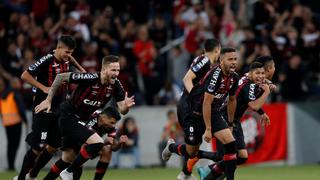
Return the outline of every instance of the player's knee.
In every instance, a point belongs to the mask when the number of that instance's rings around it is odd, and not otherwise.
[[[230,142],[226,144],[224,144],[224,150],[225,154],[236,154],[237,150],[236,146],[236,142],[235,141],[231,141],[233,142]]]
[[[245,157],[238,157],[237,160],[237,165],[241,165],[246,163],[248,159],[247,157],[243,158]]]
[[[104,144],[102,143],[93,143],[95,144],[90,144],[86,145],[86,150],[90,156],[91,160],[92,159],[99,155],[99,151],[103,148]]]

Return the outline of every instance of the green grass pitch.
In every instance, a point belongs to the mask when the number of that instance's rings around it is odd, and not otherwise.
[[[272,179],[277,180],[320,180],[320,165],[307,165],[303,166],[290,166],[268,167],[257,167],[253,166],[247,167],[241,167],[237,169],[236,175],[235,179],[244,180],[268,180]],[[174,180],[179,173],[179,169],[165,168],[142,168],[140,169],[120,169],[118,170],[110,169],[105,176],[104,179],[117,180]],[[0,180],[9,180],[13,178],[13,176],[17,174],[16,172],[0,172]],[[85,170],[82,176],[81,180],[92,180],[94,175],[94,170]],[[42,171],[37,179],[42,179],[47,171]],[[197,174],[195,170],[193,174]]]

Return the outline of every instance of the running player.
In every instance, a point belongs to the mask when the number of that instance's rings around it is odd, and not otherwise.
[[[52,155],[56,152],[58,147],[60,147],[61,137],[58,130],[57,132],[58,124],[59,104],[63,101],[66,96],[67,87],[62,87],[58,91],[52,104],[52,111],[45,113],[33,114],[32,132],[27,136],[26,141],[31,147],[27,152],[24,157],[23,163],[19,175],[14,179],[24,180],[31,167],[32,171],[27,176],[28,179],[30,175],[35,177],[43,166],[51,159]],[[35,87],[35,92],[33,105],[36,106],[45,99],[49,89],[58,73],[68,72],[70,70],[69,66],[69,62],[81,71],[85,71],[75,60],[71,55],[76,46],[75,40],[70,36],[66,35],[62,35],[58,40],[57,46],[55,50],[42,57],[34,63],[30,65],[28,69],[21,74],[21,79],[29,83]],[[36,158],[38,159],[36,165],[35,162]]]
[[[200,145],[203,133],[205,141],[209,142],[213,134],[224,143],[225,150],[227,153],[225,158],[227,166],[229,179],[233,178],[235,168],[236,150],[234,139],[231,132],[228,127],[228,124],[220,116],[219,108],[226,96],[230,95],[228,106],[228,118],[230,122],[232,122],[234,113],[236,107],[235,92],[239,77],[235,72],[237,61],[237,54],[235,49],[231,48],[225,48],[221,50],[220,65],[212,69],[206,76],[203,81],[193,88],[188,98],[188,102],[190,106],[190,111],[195,118],[193,120],[198,126],[189,126],[190,138],[189,140],[193,140],[196,136]],[[163,152],[163,159],[167,161],[170,157],[172,152],[187,158],[192,158],[196,156],[196,154],[189,154],[186,149],[186,145],[184,144],[176,145],[172,139],[168,139],[167,146]],[[211,121],[216,125],[211,126]]]
[[[202,133],[198,131],[199,122],[195,120],[195,117],[190,113],[191,111],[189,106],[188,97],[192,90],[195,84],[197,84],[205,75],[210,69],[213,65],[217,64],[218,59],[220,54],[221,46],[217,39],[207,39],[204,44],[204,54],[199,56],[194,59],[192,64],[183,79],[184,87],[183,93],[177,105],[177,113],[179,122],[182,128],[183,128],[186,146],[186,150],[190,156],[194,156],[202,152],[198,153],[199,149],[202,139]],[[186,163],[188,159],[184,159],[184,163],[182,172],[178,175],[178,179],[184,179],[189,178],[193,179],[196,177],[191,177],[191,172],[187,170]],[[190,132],[190,127],[195,127],[195,132]]]
[[[240,120],[242,116],[248,107],[256,111],[258,111],[266,101],[270,91],[269,85],[265,83],[265,73],[264,75],[265,70],[263,64],[258,62],[253,62],[250,66],[249,72],[247,76],[247,79],[243,78],[239,81],[239,86],[236,92],[237,100],[237,107],[235,115],[235,120],[233,126],[233,134],[236,140],[238,151],[237,165],[245,163],[248,157],[248,154],[245,145],[243,132]],[[216,179],[222,175],[225,169],[225,165],[221,160],[217,163],[209,166],[204,169],[199,168],[200,175],[201,179]],[[212,169],[209,175],[205,177],[206,173],[208,169]],[[268,126],[270,123],[269,119],[263,119]]]
[[[73,179],[73,172],[88,160],[88,159],[96,157],[104,145],[103,139],[96,133],[90,130],[84,126],[83,122],[87,120],[93,112],[107,104],[111,100],[112,96],[118,104],[120,114],[126,114],[134,104],[134,97],[128,97],[127,93],[125,93],[121,84],[117,77],[119,74],[120,69],[119,58],[113,55],[108,55],[103,58],[102,63],[102,68],[100,73],[63,73],[58,75],[55,79],[51,87],[46,99],[35,108],[35,113],[39,113],[46,110],[47,112],[51,110],[51,105],[53,97],[62,83],[65,82],[79,84],[70,99],[64,102],[60,106],[61,113],[59,119],[59,120],[63,141],[70,142],[76,142],[82,144],[86,144],[81,148],[80,152],[72,163],[67,169],[63,170],[60,174],[61,179],[66,180]],[[63,154],[67,152],[63,149]]]
[[[96,171],[95,175],[94,180],[101,180],[103,177],[109,165],[110,159],[111,161],[112,151],[116,151],[121,148],[122,144],[127,141],[128,137],[124,135],[120,136],[119,141],[115,139],[116,135],[116,130],[115,126],[117,122],[121,119],[120,113],[118,112],[116,108],[111,107],[107,107],[102,111],[96,111],[92,116],[85,124],[86,127],[93,131],[98,133],[101,137],[106,136],[103,149],[100,152],[100,158],[96,166]],[[68,157],[65,156],[68,154],[64,154],[64,157],[59,159],[51,168],[50,172],[46,176],[43,180],[52,180],[57,178],[62,170],[68,167],[73,160],[76,155],[80,151],[82,144],[78,144],[73,142],[64,142],[62,148],[69,152]],[[74,179],[80,179],[81,173],[80,170],[80,174],[74,174]]]

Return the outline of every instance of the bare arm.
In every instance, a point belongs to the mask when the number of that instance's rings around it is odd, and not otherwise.
[[[212,137],[211,126],[211,116],[212,110],[211,105],[214,99],[214,96],[206,92],[205,92],[204,96],[203,107],[203,115],[204,121],[206,128],[204,135],[204,139],[206,142],[210,142]]]
[[[80,72],[86,72],[86,71],[76,60],[73,56],[69,56],[69,62],[75,66]]]
[[[192,89],[194,86],[193,82],[191,81],[196,78],[196,76],[194,72],[190,70],[188,70],[188,71],[184,77],[183,80],[184,85],[187,91],[190,93]]]
[[[126,91],[125,95],[125,99],[122,101],[117,102],[117,103],[120,113],[124,115],[127,114],[130,108],[135,105],[134,98],[134,96],[128,97],[128,93]]]
[[[69,73],[61,73],[57,75],[54,81],[49,90],[48,96],[47,96],[46,100],[48,100],[51,104],[52,100],[52,99],[60,86],[63,82],[69,82],[70,76],[71,76],[71,72],[67,72]]]
[[[48,93],[49,89],[50,88],[46,86],[36,80],[28,71],[24,71],[21,76],[21,79],[35,87],[41,90],[45,93]]]
[[[228,122],[229,124],[233,123],[234,119],[234,115],[236,110],[237,103],[235,94],[234,96],[229,96],[228,105],[227,103],[228,117]]]

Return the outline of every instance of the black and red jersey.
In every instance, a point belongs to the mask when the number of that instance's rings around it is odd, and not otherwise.
[[[94,131],[100,136],[102,137],[107,134],[108,137],[116,138],[116,132],[117,134],[116,128],[112,127],[108,127],[100,126],[98,124],[98,119],[100,112],[95,112],[85,124],[87,128],[88,128]]]
[[[238,85],[239,77],[237,73],[233,73],[229,75],[224,75],[220,66],[216,66],[211,69],[195,87],[191,90],[189,101],[190,99],[190,106],[192,106],[193,111],[195,111],[202,114],[202,106],[204,95],[205,91],[206,92],[213,95],[214,99],[212,104],[213,110],[217,110],[221,108],[222,105],[225,100],[229,95],[231,96],[235,95]]]
[[[194,85],[195,85],[207,74],[210,69],[212,65],[210,60],[207,56],[203,55],[200,55],[195,58],[190,66],[190,70],[196,75],[196,78],[192,80]],[[189,93],[185,90],[187,89],[184,89],[182,97],[183,96],[185,96]]]
[[[259,86],[252,81],[246,77],[244,75],[242,82],[240,79],[238,87],[236,91],[237,102],[237,106],[235,114],[235,120],[239,120],[247,109],[248,107],[248,103],[257,99],[262,95],[263,91]]]
[[[71,73],[69,83],[79,84],[75,90],[72,94],[69,100],[77,112],[81,119],[88,119],[92,113],[98,109],[104,107],[113,97],[116,102],[123,101],[125,98],[125,92],[119,80],[116,80],[114,84],[102,84],[101,82],[100,73]]]
[[[67,72],[69,72],[69,62],[62,61],[58,61],[54,55],[52,54],[54,53],[48,53],[48,54],[44,56],[39,59],[34,63],[29,66],[27,70],[32,76],[36,77],[37,81],[44,85],[44,86],[51,87],[52,84],[57,74]],[[52,106],[52,110],[54,110],[58,109],[60,103],[65,99],[67,92],[68,86],[66,85],[61,85],[54,98],[53,99]],[[36,106],[44,100],[46,99],[47,95],[43,91],[39,89],[35,89],[34,107]]]

